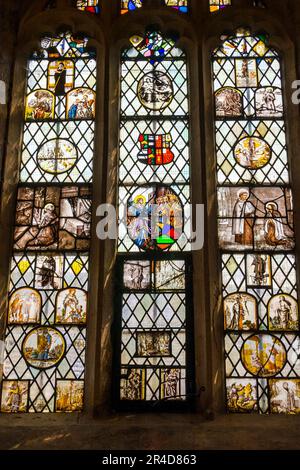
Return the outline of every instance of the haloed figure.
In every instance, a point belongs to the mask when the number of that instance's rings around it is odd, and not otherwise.
[[[141,377],[138,371],[132,370],[129,375],[128,380],[127,391],[126,389],[128,399],[133,400],[138,400],[141,398],[140,393]]]

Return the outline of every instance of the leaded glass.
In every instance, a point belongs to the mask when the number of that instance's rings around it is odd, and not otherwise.
[[[183,13],[187,13],[188,9],[188,0],[165,0],[165,3],[166,5],[178,10],[179,11]]]
[[[127,13],[128,11],[132,11],[142,7],[143,1],[144,0],[121,0],[121,14]],[[187,13],[188,9],[188,0],[165,0],[165,5],[173,8],[183,13]]]
[[[164,244],[162,249],[179,250],[188,250],[190,234],[189,191],[189,151],[188,98],[187,94],[186,65],[184,53],[175,46],[176,38],[163,38],[159,31],[148,30],[144,37],[136,35],[130,39],[133,47],[123,52],[121,74],[121,126],[120,131],[119,194],[120,220],[124,220],[126,210],[129,217],[141,209],[146,218],[152,214],[151,203],[158,205],[158,211],[172,213],[174,207],[181,207],[182,221],[178,223],[181,235],[174,237],[172,243]],[[132,221],[129,231],[121,224],[119,232],[119,251],[138,251],[138,247],[154,249],[152,244],[142,242],[152,234],[140,235],[149,224],[144,218],[144,227],[139,220],[138,226]],[[162,227],[163,235],[169,236],[176,228],[168,221],[166,230]],[[143,203],[143,208],[135,208],[138,196]],[[156,187],[143,185],[152,181],[161,184]],[[167,199],[151,196],[158,192]],[[162,244],[155,242],[156,247],[161,248]],[[136,232],[135,242],[132,235],[132,231]],[[140,243],[134,243],[141,237]]]
[[[89,48],[87,38],[75,36],[69,32],[58,34],[54,37],[46,36],[41,41],[41,50],[33,54],[28,64],[27,89],[20,180],[17,195],[13,251],[11,266],[1,401],[1,412],[64,412],[81,411],[83,407],[86,329],[88,318],[88,275],[92,196],[91,187],[94,138],[96,63],[94,51]]]
[[[187,402],[193,387],[191,377],[192,345],[191,336],[190,271],[191,259],[186,255],[175,253],[190,251],[190,216],[189,116],[186,59],[184,52],[176,47],[176,36],[164,37],[159,31],[147,30],[144,36],[136,35],[129,38],[133,47],[123,51],[121,69],[121,105],[119,163],[119,211],[118,276],[122,289],[118,296],[117,317],[120,330],[118,356],[118,377],[116,397],[120,407],[133,402],[147,403]]]
[[[277,51],[270,47],[265,35],[253,36],[246,29],[239,29],[235,36],[225,37],[221,45],[214,51],[213,64],[214,90],[215,94],[218,220],[219,246],[222,254],[223,303],[225,338],[226,396],[228,410],[232,412],[287,413],[296,413],[300,410],[299,393],[299,321],[294,231],[293,224],[293,199],[289,181],[284,110],[283,106],[280,57]]]
[[[91,13],[98,14],[100,11],[99,0],[76,0],[76,6],[78,10],[86,11]]]
[[[121,0],[121,14],[127,13],[128,11],[132,11],[142,7],[143,0]]]
[[[191,385],[186,383],[187,365],[187,357],[190,353],[186,345],[187,337],[186,326],[190,313],[187,295],[189,282],[187,278],[187,261],[179,258],[175,260],[147,261],[139,259],[126,260],[120,265],[121,272],[120,276],[124,279],[124,286],[121,298],[122,323],[121,346],[121,371],[120,375],[121,387],[120,397],[122,401],[135,400],[139,401],[186,400],[188,391]]]
[[[87,47],[87,39],[83,37],[76,37],[69,33],[58,35],[54,38],[46,37],[41,40],[42,49],[31,58],[28,64],[27,93],[25,112],[25,121],[20,176],[20,180],[24,182],[71,182],[75,183],[90,182],[92,178],[92,164],[94,148],[93,139],[94,131],[96,77],[96,63],[94,51]]]
[[[231,5],[231,0],[209,0],[210,13],[211,12],[215,12],[220,10],[230,5]]]

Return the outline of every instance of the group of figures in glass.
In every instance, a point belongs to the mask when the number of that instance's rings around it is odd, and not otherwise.
[[[121,13],[123,14],[128,12],[129,11],[133,11],[143,6],[143,0],[121,0]],[[165,0],[165,5],[174,8],[183,13],[187,13],[188,9],[188,0]]]
[[[85,11],[96,14],[100,13],[101,4],[101,0],[76,0],[76,5],[79,10]],[[122,14],[126,13],[130,11],[133,11],[143,6],[143,0],[120,0],[120,8]],[[188,0],[165,0],[165,5],[174,8],[181,12],[186,13],[188,10]]]
[[[83,406],[84,380],[84,363],[87,314],[88,271],[91,215],[91,187],[94,132],[96,73],[95,51],[87,48],[87,39],[67,32],[41,39],[41,49],[33,54],[28,64],[27,89],[20,181],[18,190],[14,234],[14,250],[11,265],[10,292],[8,307],[4,377],[1,396],[1,412],[27,412],[80,411]]]
[[[100,8],[101,0],[76,0],[76,5],[79,10],[85,11],[96,14],[100,13]],[[123,14],[128,12],[133,11],[143,6],[143,0],[121,0],[121,13]],[[174,8],[183,13],[187,13],[188,9],[188,0],[165,0],[165,5]],[[209,7],[211,12],[215,12],[226,7],[227,6],[231,5],[231,0],[209,0]]]

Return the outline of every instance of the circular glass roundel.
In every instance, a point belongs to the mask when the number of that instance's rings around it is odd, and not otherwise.
[[[239,164],[243,167],[248,169],[253,170],[259,169],[263,167],[270,161],[271,155],[271,150],[268,144],[263,140],[257,137],[245,137],[238,142],[234,150],[234,155],[237,162]]]
[[[129,198],[127,202],[127,228],[129,236],[140,249],[147,250],[152,250],[156,249],[165,250],[169,249],[179,238],[183,231],[183,208],[179,197],[169,186],[160,186],[139,187]]]
[[[141,103],[144,107],[150,110],[154,110],[159,111],[164,109],[171,103],[174,94],[172,82],[171,78],[167,74],[157,71],[153,71],[148,73],[141,78],[138,84],[138,96]]]
[[[24,340],[22,349],[25,360],[33,367],[40,369],[46,369],[55,366],[62,358],[65,352],[65,341],[61,333],[56,329],[49,327],[39,327],[30,331]]]
[[[75,164],[77,160],[77,151],[75,146],[69,141],[65,139],[53,139],[44,143],[39,149],[37,155],[37,162],[40,168],[47,173],[54,174],[59,174],[64,173],[72,169]]]
[[[262,377],[270,377],[280,373],[286,362],[286,351],[282,342],[275,336],[267,334],[256,334],[258,335],[253,335],[247,338],[244,343],[241,352],[241,358],[244,366],[252,375]]]

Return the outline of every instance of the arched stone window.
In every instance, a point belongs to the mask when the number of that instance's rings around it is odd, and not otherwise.
[[[270,46],[266,36],[262,34],[255,36],[247,29],[239,29],[235,35],[223,37],[221,45],[213,52],[213,76],[215,103],[216,149],[218,196],[218,222],[219,244],[222,254],[222,285],[224,312],[227,407],[232,412],[293,413],[299,411],[300,367],[297,351],[299,347],[299,322],[294,227],[293,198],[291,189],[286,138],[285,116],[283,104],[281,61],[278,52]]]

